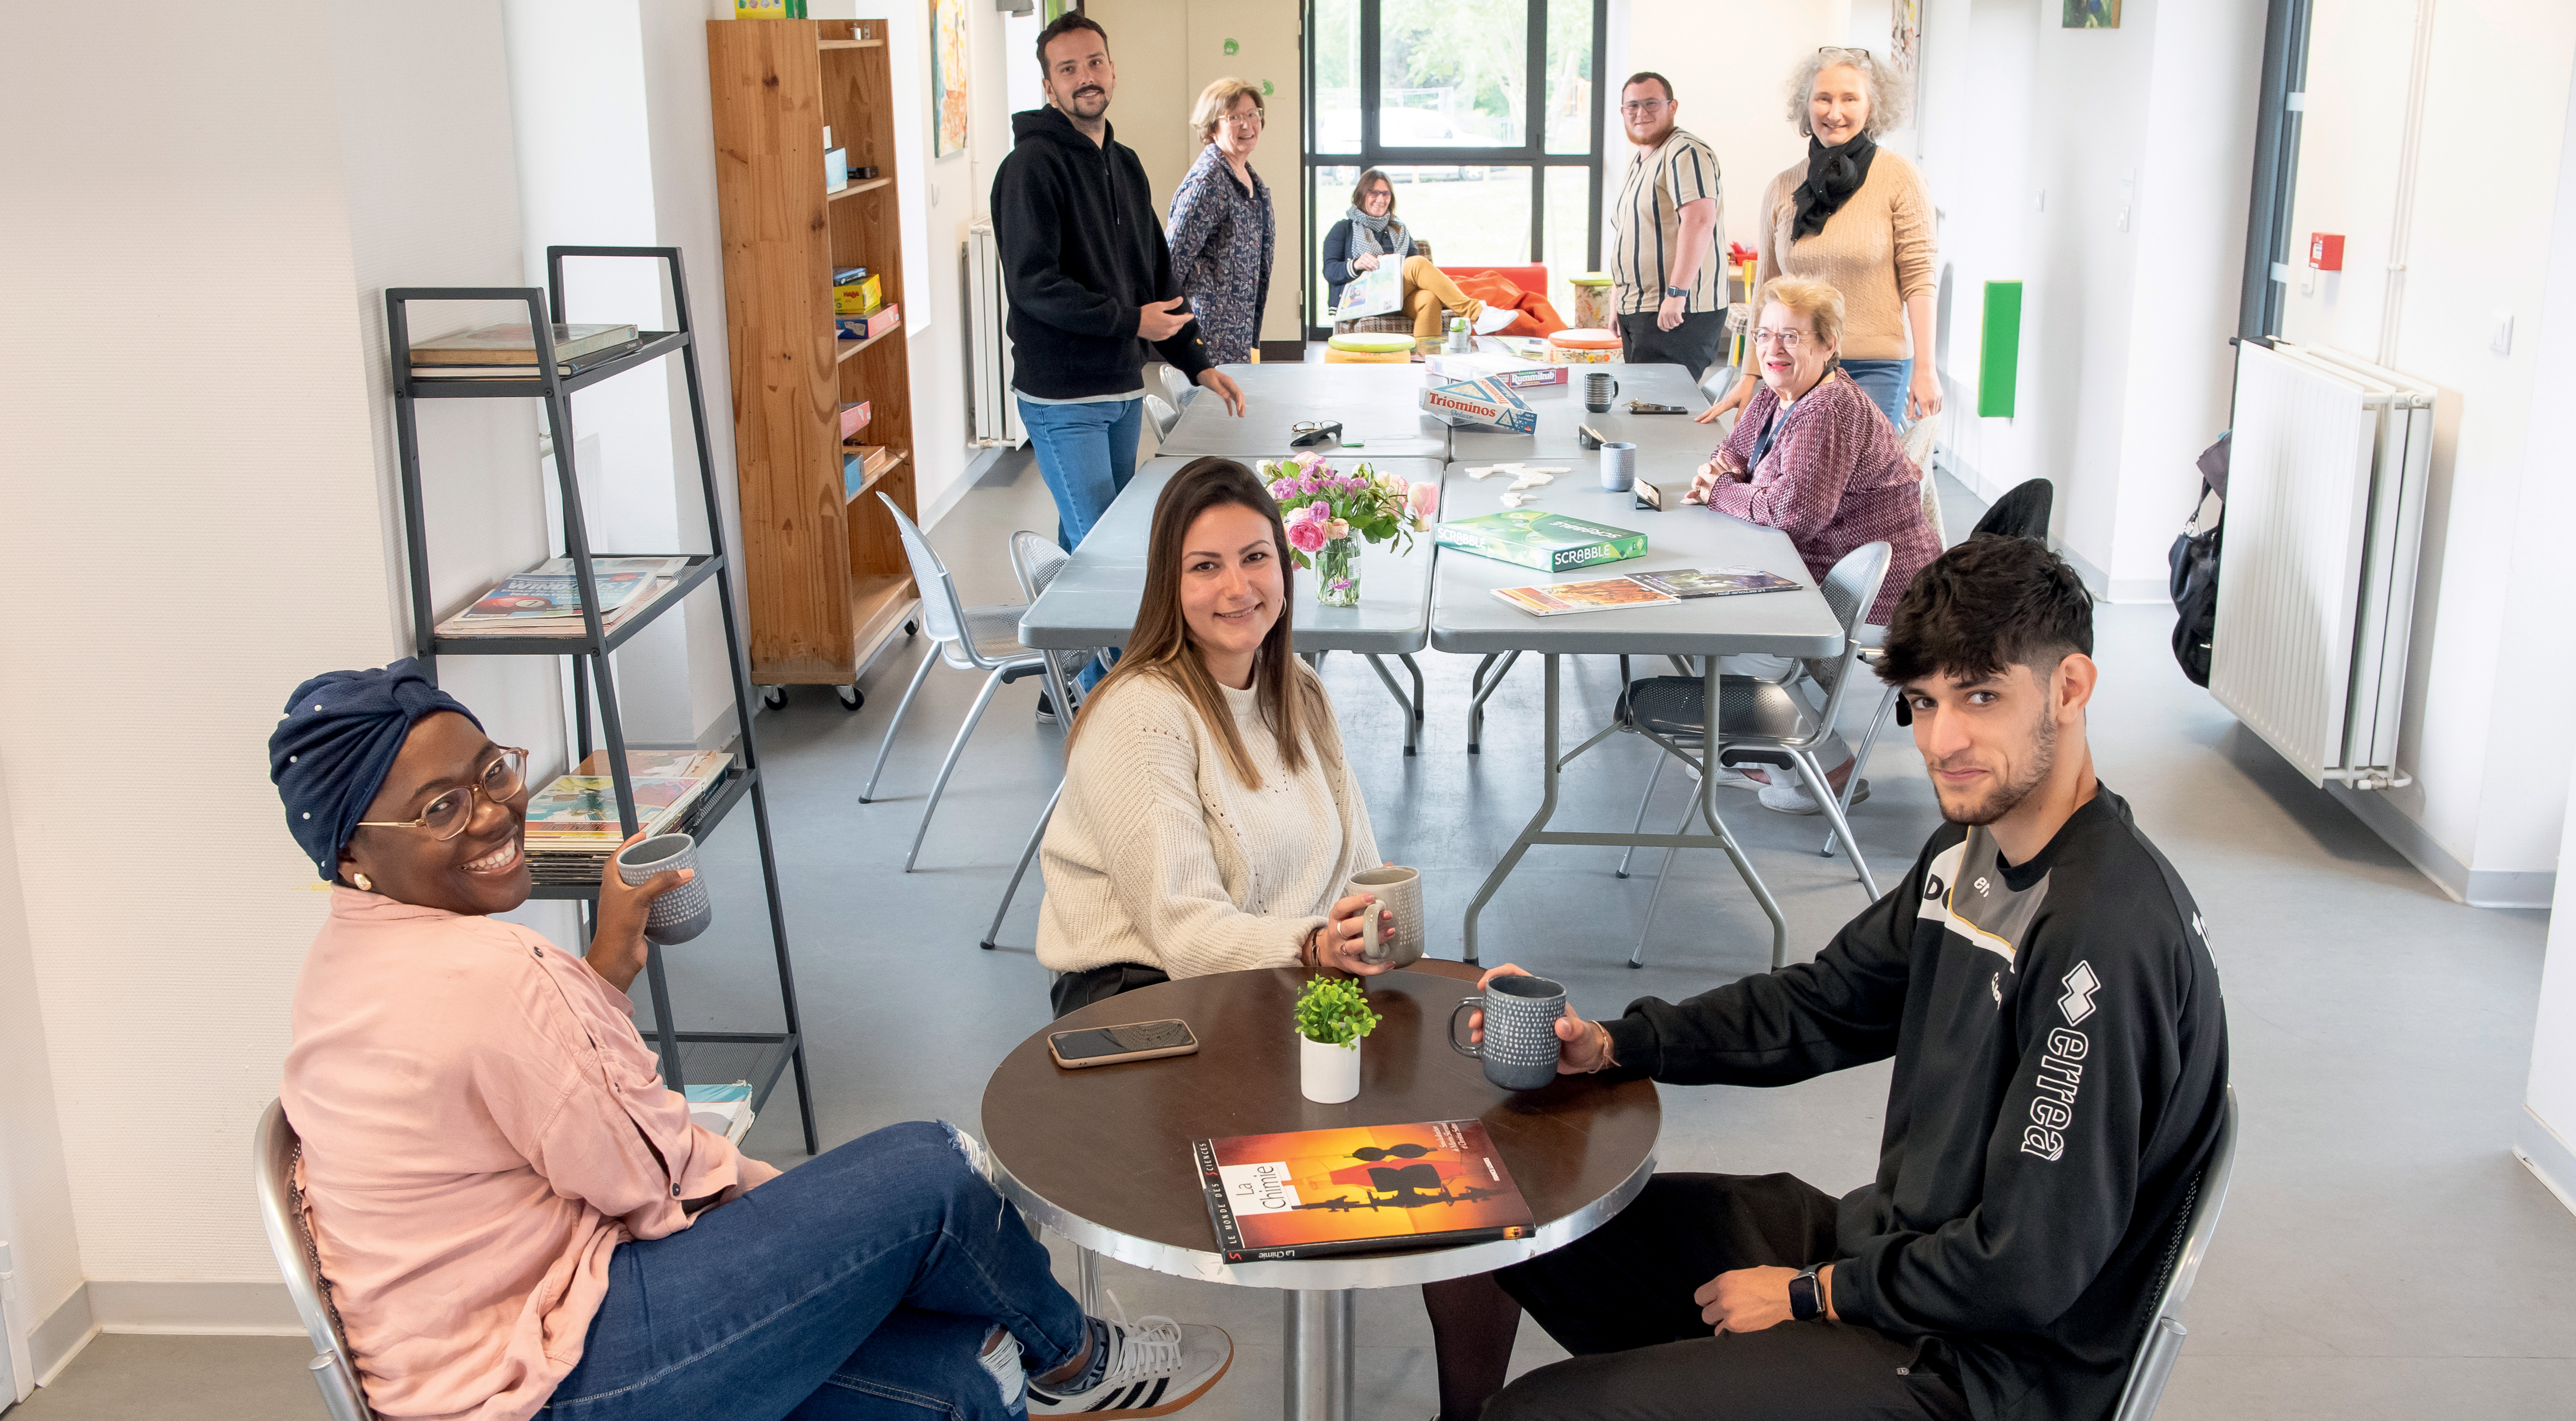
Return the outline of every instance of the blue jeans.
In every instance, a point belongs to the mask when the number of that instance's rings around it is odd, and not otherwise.
[[[999,1323],[1020,1343],[1033,1373],[1059,1368],[1082,1351],[1088,1329],[1078,1304],[1051,1278],[1048,1256],[1017,1214],[975,1170],[947,1125],[912,1121],[852,1141],[699,1216],[691,1228],[660,1239],[619,1245],[611,1255],[608,1293],[590,1327],[581,1359],[538,1415],[551,1421],[689,1421],[720,1416],[736,1421],[935,1421],[1007,1421],[1025,1414],[1023,1401],[1007,1401],[978,1360],[985,1337]]]
[[[1840,366],[1883,412],[1892,428],[1902,433],[1907,423],[1904,414],[1912,361],[1908,359],[1843,359]]]
[[[1142,399],[1074,404],[1042,404],[1019,400],[1021,417],[1041,472],[1059,511],[1059,544],[1068,552],[1075,549],[1131,479],[1135,468],[1142,421]]]
[[[1059,545],[1069,552],[1077,548],[1132,477],[1136,466],[1143,404],[1142,400],[1042,405],[1022,399],[1018,403],[1037,463],[1059,511]],[[1077,676],[1078,689],[1088,692],[1106,673],[1106,661],[1094,660]]]

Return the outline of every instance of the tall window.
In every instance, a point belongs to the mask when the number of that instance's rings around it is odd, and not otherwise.
[[[1562,311],[1571,309],[1570,276],[1600,266],[1604,105],[1595,87],[1597,58],[1606,48],[1607,0],[1308,0],[1307,207],[1313,219],[1306,237],[1309,321],[1319,335],[1328,322],[1320,253],[1324,236],[1345,214],[1359,172],[1383,167],[1394,181],[1397,214],[1441,266],[1546,264],[1550,298]]]

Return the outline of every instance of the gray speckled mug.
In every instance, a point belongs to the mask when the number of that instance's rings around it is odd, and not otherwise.
[[[644,935],[651,943],[666,946],[684,943],[703,933],[712,921],[712,904],[700,875],[693,877],[651,901]],[[682,832],[645,838],[617,854],[613,861],[621,880],[630,886],[642,884],[661,872],[697,868],[697,846],[693,837]]]
[[[1451,1046],[1462,1055],[1481,1058],[1486,1079],[1502,1089],[1519,1091],[1541,1088],[1555,1078],[1561,1047],[1553,1024],[1564,1015],[1568,999],[1566,989],[1556,981],[1530,975],[1506,975],[1493,978],[1482,996],[1462,999],[1453,1011],[1449,1031]],[[1485,1015],[1481,1048],[1458,1040],[1459,1016],[1473,1008],[1481,1008]]]

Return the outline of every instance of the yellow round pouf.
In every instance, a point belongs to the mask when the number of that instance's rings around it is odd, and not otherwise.
[[[1346,333],[1332,336],[1327,343],[1325,363],[1410,363],[1415,346],[1415,338],[1406,334],[1380,333]]]

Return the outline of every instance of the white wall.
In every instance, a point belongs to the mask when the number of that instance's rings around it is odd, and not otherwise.
[[[2529,652],[2549,639],[2572,482],[2556,401],[2534,398],[2576,379],[2576,210],[2568,126],[2576,52],[2576,11],[2555,3],[2432,6],[2423,59],[2426,87],[2412,200],[2401,188],[2406,82],[2415,59],[2415,2],[2376,0],[2321,12],[2312,47],[2293,231],[2345,234],[2345,271],[2294,281],[2285,300],[2284,334],[2381,361],[2438,387],[2437,430],[2399,760],[2417,782],[2403,790],[2338,795],[2451,893],[2482,905],[2543,906],[2559,856],[2568,748],[2551,709],[2576,688],[2563,660]],[[2507,150],[2495,142],[2492,96],[2499,54],[2516,54],[2514,110],[2527,118]],[[2511,317],[2515,333],[2508,352],[2490,348],[2498,321]],[[2386,270],[2403,243],[2404,273],[2393,283]]]
[[[22,1397],[74,1338],[48,1342],[41,1357],[28,1344],[38,1321],[52,1317],[83,1283],[77,1233],[14,841],[0,837],[0,1081],[7,1084],[0,1092],[0,1240],[9,1246],[10,1262],[0,1269],[16,1275],[0,1301],[11,1325],[0,1339],[0,1356],[13,1386],[0,1388],[0,1410]],[[0,776],[0,827],[12,823],[5,778]]]
[[[2513,1151],[2572,1211],[2576,1211],[2576,872],[2570,872],[2563,848],[2536,1016],[2524,1118],[2519,1124]],[[2562,844],[2576,844],[2576,835],[2562,835]]]

